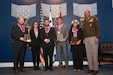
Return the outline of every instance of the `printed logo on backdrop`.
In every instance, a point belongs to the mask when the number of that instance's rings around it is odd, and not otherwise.
[[[11,16],[15,17],[16,18],[23,17],[25,19],[30,18],[36,16],[36,4],[28,5],[17,5],[12,3],[11,6]]]
[[[113,7],[113,0],[112,1],[112,9]]]
[[[25,19],[26,19],[24,25],[25,23],[27,30],[28,28],[28,34],[24,34],[24,38],[26,42],[31,42],[30,31],[31,27],[28,23],[29,19],[35,16],[36,16],[36,4],[28,5],[21,5],[11,4],[11,16],[15,17],[16,18],[20,18],[21,17]]]
[[[56,25],[56,18],[60,17],[60,13],[62,16],[62,17],[67,15],[67,4],[66,3],[58,4],[48,4],[42,3],[42,5],[43,13],[45,17],[49,17],[49,19],[51,22],[50,26],[53,27]]]
[[[87,9],[91,11],[91,15],[94,15],[92,16],[97,15],[97,3],[87,4],[83,4],[73,3],[73,14],[79,17],[84,17],[84,11]]]
[[[62,11],[62,16],[66,16],[67,14],[67,4],[66,3],[60,4],[55,4],[53,5],[42,3],[42,7],[44,14],[44,16],[49,17],[50,9],[51,7],[52,18],[58,18],[59,16],[59,11]]]

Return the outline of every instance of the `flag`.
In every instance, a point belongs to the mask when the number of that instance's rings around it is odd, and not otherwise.
[[[51,21],[50,26],[53,27],[55,27],[53,25],[52,14],[51,5],[50,8],[50,12],[49,17],[49,21]],[[55,46],[54,48],[53,59],[53,64],[55,62],[56,50]],[[48,59],[49,59],[49,58],[48,57]]]
[[[50,26],[53,27],[52,15],[51,10],[51,5],[50,7],[50,12],[49,16]]]
[[[26,19],[36,16],[36,4],[26,5],[17,5],[12,3],[11,6],[11,16],[15,17],[16,18],[24,17],[22,18]]]
[[[44,58],[43,49],[41,47],[40,52],[40,64],[43,65],[44,63]]]
[[[61,7],[60,5],[59,17],[62,18],[62,14]]]
[[[43,26],[44,22],[44,18],[42,6],[42,0],[40,0],[40,24],[39,28],[41,29]]]
[[[42,0],[40,0],[40,24],[39,28],[41,29],[43,27],[44,19],[42,6]],[[43,65],[44,63],[44,55],[42,47],[40,50],[40,64]]]
[[[73,3],[73,14],[79,17],[84,17],[84,11],[86,10],[90,10],[91,11],[91,15],[94,15],[92,16],[97,15],[97,3],[87,4],[83,4]]]

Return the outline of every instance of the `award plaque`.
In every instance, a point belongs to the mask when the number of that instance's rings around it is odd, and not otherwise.
[[[59,41],[63,39],[63,34],[62,33],[58,33],[57,36],[57,41]]]
[[[31,42],[30,34],[24,34],[24,36],[25,42]]]
[[[78,40],[78,38],[74,36],[71,38],[72,43],[73,42],[77,42]]]
[[[24,34],[25,43],[26,42],[31,42],[30,31],[30,27],[31,29],[30,25],[26,25],[27,31],[28,29],[28,34]]]

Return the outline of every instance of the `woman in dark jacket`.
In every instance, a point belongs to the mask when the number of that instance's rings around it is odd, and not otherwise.
[[[79,28],[79,22],[77,20],[73,20],[71,24],[72,24],[72,25],[69,32],[69,42],[71,46],[71,50],[73,58],[74,71],[81,71],[79,70],[83,69],[83,55],[84,51],[83,40],[83,32],[81,28]]]
[[[41,43],[40,34],[40,30],[38,26],[38,22],[36,20],[33,24],[33,26],[31,30],[30,29],[30,34],[31,40],[30,45],[29,45],[32,52],[32,57],[34,68],[34,70],[39,70],[41,68],[39,68],[40,54],[40,47]]]

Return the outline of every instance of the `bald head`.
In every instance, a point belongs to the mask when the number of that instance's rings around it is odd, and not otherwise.
[[[24,23],[24,18],[20,17],[18,20],[18,23],[21,25],[25,24]]]
[[[89,17],[90,15],[90,11],[89,10],[85,10],[84,15],[84,17]]]

